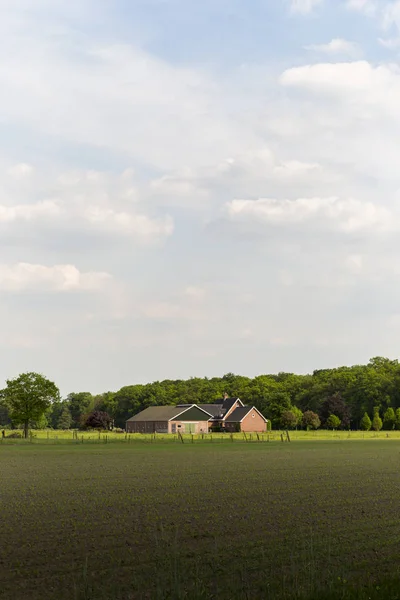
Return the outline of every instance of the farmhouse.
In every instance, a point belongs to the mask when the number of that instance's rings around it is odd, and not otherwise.
[[[130,433],[207,433],[209,430],[209,421],[212,417],[211,413],[194,404],[182,406],[155,406],[147,408],[138,414],[130,418],[126,423],[126,431]]]
[[[177,406],[156,406],[150,407],[129,419],[126,423],[126,432],[131,433],[206,433],[210,431],[245,432],[266,432],[268,420],[253,406],[245,406],[239,398],[230,398],[226,395],[212,404],[181,404]]]

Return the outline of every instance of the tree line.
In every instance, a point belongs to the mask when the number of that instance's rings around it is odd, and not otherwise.
[[[206,378],[191,378],[187,380],[167,380],[150,383],[124,386],[120,390],[94,394],[87,392],[72,392],[62,399],[55,384],[50,382],[45,391],[46,401],[39,410],[34,410],[28,420],[31,427],[60,429],[79,428],[99,426],[124,428],[126,420],[147,407],[157,405],[174,405],[182,403],[212,403],[226,392],[231,396],[239,397],[244,403],[256,406],[271,422],[273,428],[295,428],[316,429],[320,427],[335,429],[400,429],[400,365],[398,361],[376,356],[365,365],[318,370],[306,375],[289,373],[267,374],[251,378],[229,373],[222,377]],[[0,426],[5,427],[27,427],[26,415],[13,408],[9,398],[18,396],[16,389],[17,378],[9,381],[0,395]],[[19,377],[32,376],[36,374],[24,374]],[[27,389],[26,383],[20,389]]]

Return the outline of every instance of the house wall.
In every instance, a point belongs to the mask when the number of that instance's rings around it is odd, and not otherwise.
[[[131,421],[126,423],[126,429],[128,433],[168,433],[168,421]]]
[[[267,429],[267,425],[264,419],[260,416],[258,412],[252,409],[247,415],[240,424],[241,426],[241,431],[248,432],[265,432]]]
[[[186,430],[186,425],[188,425],[187,421],[176,420],[168,422],[168,433],[176,433],[179,431],[184,434]],[[198,421],[193,423],[194,429],[193,433],[199,434],[202,433],[208,433],[209,429],[208,428],[209,426],[208,421]]]

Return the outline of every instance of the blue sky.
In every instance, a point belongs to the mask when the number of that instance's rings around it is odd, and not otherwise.
[[[64,394],[74,390],[101,391],[158,379],[221,375],[230,371],[248,375],[278,371],[308,372],[312,369],[366,361],[373,355],[399,356],[400,329],[400,224],[398,150],[400,127],[400,1],[390,0],[206,0],[202,3],[182,0],[123,1],[87,0],[4,0],[0,9],[0,321],[0,377],[4,380],[26,370],[39,370],[57,382]]]

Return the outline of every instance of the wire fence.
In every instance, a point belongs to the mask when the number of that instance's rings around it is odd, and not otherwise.
[[[184,444],[239,443],[301,442],[312,441],[369,440],[400,439],[400,431],[370,431],[366,432],[360,431],[328,431],[324,430],[310,431],[271,431],[263,433],[231,433],[173,434],[143,434],[119,433],[111,431],[87,431],[83,432],[78,430],[30,430],[28,438],[24,439],[22,430],[3,430],[0,434],[0,445],[17,444],[111,444],[119,443],[124,444],[146,443],[144,444],[161,443],[170,444],[177,443]]]
[[[54,431],[30,431],[28,438],[23,438],[23,431],[7,430],[0,438],[0,444],[102,444],[117,443],[126,444],[145,443],[149,444],[156,443],[164,443],[169,444],[178,443],[183,444],[206,443],[232,443],[236,442],[253,443],[266,443],[278,440],[280,436],[279,432],[259,433],[215,433],[193,434],[137,434],[106,432]]]

